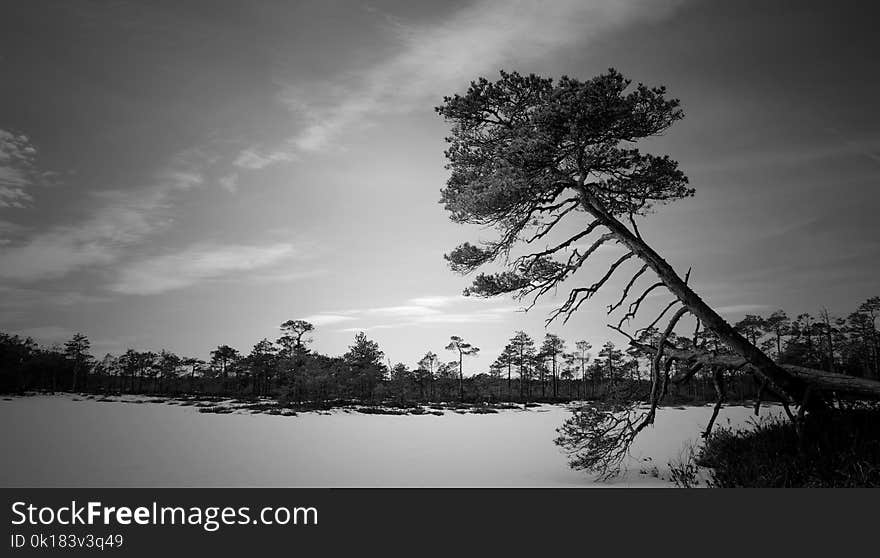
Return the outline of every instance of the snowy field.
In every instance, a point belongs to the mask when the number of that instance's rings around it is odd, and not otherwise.
[[[99,402],[66,395],[15,398],[0,400],[2,459],[0,463],[0,482],[4,486],[136,487],[225,486],[371,487],[375,486],[544,487],[668,486],[668,461],[678,459],[691,440],[696,442],[711,413],[711,406],[661,409],[655,425],[645,430],[636,441],[626,475],[609,482],[599,482],[568,467],[566,457],[554,443],[555,431],[571,413],[565,407],[548,405],[526,410],[505,410],[493,415],[459,414],[448,410],[441,416],[386,416],[334,411],[328,414],[304,413],[292,417],[247,413],[221,414],[199,413],[195,407],[143,402]],[[749,407],[725,407],[716,424],[746,425],[753,415]]]

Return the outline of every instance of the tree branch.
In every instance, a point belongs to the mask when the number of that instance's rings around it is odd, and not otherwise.
[[[647,296],[651,292],[657,288],[666,286],[662,282],[658,282],[649,287],[632,303],[630,305],[627,312],[618,323],[618,327],[622,326],[624,322],[635,318],[641,304]]]
[[[631,279],[625,287],[622,295],[620,299],[617,303],[613,304],[608,307],[608,314],[610,314],[624,303],[628,295],[631,288],[641,275],[645,273],[649,266],[646,263]]]
[[[676,299],[668,304],[663,310],[651,324],[644,328],[640,328],[636,333],[638,334],[642,332],[647,331],[653,328],[663,317],[667,311],[680,302],[680,301]],[[684,310],[688,310],[685,306]]]
[[[612,264],[604,276],[594,284],[587,288],[576,288],[571,291],[567,300],[562,306],[552,313],[545,323],[548,325],[554,321],[561,314],[567,314],[562,323],[567,323],[571,316],[580,306],[583,302],[593,296],[608,280],[619,266],[634,255],[632,252],[628,252]]]

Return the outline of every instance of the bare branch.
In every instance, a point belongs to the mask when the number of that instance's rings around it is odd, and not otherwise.
[[[618,326],[615,326],[610,324],[606,324],[607,326],[608,327],[614,330],[623,335],[629,339],[631,343],[637,343],[636,339],[633,337],[628,333],[623,330]]]
[[[646,327],[641,329],[637,330],[637,334],[641,332],[647,331],[654,327],[663,317],[669,309],[670,309],[681,301],[676,299],[668,304],[663,310],[657,318]]]
[[[649,287],[632,303],[630,305],[627,312],[618,323],[618,327],[622,326],[624,322],[635,318],[642,302],[651,292],[657,288],[666,286],[662,282],[658,282]]]
[[[639,240],[643,240],[635,220],[634,215],[631,211],[628,215],[631,224],[635,235]]]
[[[594,284],[587,288],[576,288],[571,291],[568,298],[564,304],[551,314],[545,323],[548,325],[560,315],[566,314],[563,323],[567,323],[571,316],[580,306],[583,302],[593,296],[609,279],[620,265],[630,258],[634,256],[634,253],[629,252],[612,264],[604,276]]]
[[[599,225],[599,221],[594,221],[584,230],[569,238],[565,241],[551,248],[548,248],[542,251],[522,256],[514,261],[512,265],[520,267],[524,273],[528,273],[537,261],[542,258],[553,254],[568,247],[578,240],[590,234]],[[604,240],[600,237],[597,241],[600,245],[609,239],[610,237]],[[570,256],[569,261],[572,261]]]
[[[631,288],[641,275],[645,273],[649,267],[646,263],[631,279],[625,287],[622,295],[620,299],[617,303],[613,304],[608,307],[608,314],[610,314],[624,303],[628,295]]]
[[[568,214],[579,207],[580,198],[573,197],[553,206],[546,208],[538,208],[542,211],[554,211],[572,202],[573,204],[560,213],[550,222],[542,225],[538,232],[537,232],[530,238],[526,240],[527,243],[531,243],[545,236]]]
[[[677,323],[683,315],[690,311],[687,308],[683,307],[674,314],[658,341],[656,351],[652,361],[651,371],[652,375],[651,398],[651,407],[647,419],[652,423],[656,414],[656,409],[660,399],[662,392],[660,385],[660,367],[667,341]]]
[[[725,396],[723,373],[722,369],[716,368],[713,372],[713,384],[716,394],[716,401],[711,418],[705,430],[702,434],[702,438],[707,438],[711,432],[713,426],[723,403]]]

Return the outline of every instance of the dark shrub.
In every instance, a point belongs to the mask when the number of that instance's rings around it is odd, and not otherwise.
[[[806,416],[803,441],[799,437],[793,423],[780,418],[757,421],[753,430],[737,431],[718,427],[705,442],[697,457],[697,464],[711,469],[710,485],[722,487],[880,487],[880,411],[869,409],[830,412],[820,417]]]
[[[200,407],[199,410],[200,413],[228,414],[233,412],[235,410],[231,407],[219,406],[210,406],[208,407]]]

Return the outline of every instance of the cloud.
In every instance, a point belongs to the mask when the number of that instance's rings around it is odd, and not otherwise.
[[[327,274],[329,270],[325,268],[312,268],[305,270],[276,270],[264,272],[256,276],[247,278],[254,283],[282,283],[296,281],[303,279]]]
[[[165,224],[160,220],[153,219],[153,213],[163,205],[165,194],[157,192],[142,192],[134,195],[130,194],[104,192],[95,196],[103,205],[84,221],[75,225],[59,226],[31,237],[22,243],[12,245],[0,252],[0,277],[17,280],[35,280],[57,278],[77,269],[110,264],[118,258],[124,247],[137,242]]]
[[[0,249],[0,278],[24,281],[60,278],[73,271],[88,267],[105,266],[115,262],[124,254],[126,249],[141,242],[148,236],[171,225],[172,203],[176,196],[204,184],[204,178],[198,170],[204,162],[204,156],[195,150],[176,156],[170,166],[156,174],[154,183],[130,190],[105,190],[91,193],[94,208],[89,216],[77,223],[57,226]]]
[[[478,75],[495,74],[499,68],[514,61],[521,67],[546,57],[563,48],[587,44],[602,34],[634,22],[655,19],[666,15],[681,2],[677,0],[593,0],[559,0],[552,3],[502,0],[480,0],[455,12],[444,21],[428,25],[396,23],[391,30],[397,45],[396,54],[375,66],[326,83],[297,84],[286,87],[280,99],[305,122],[300,132],[286,141],[283,150],[292,157],[291,148],[301,151],[317,151],[329,145],[343,130],[366,121],[378,114],[408,111],[436,104],[444,94],[461,89]],[[264,156],[258,160],[266,165],[275,162]]]
[[[425,306],[413,305],[402,305],[404,306],[381,307],[369,309],[365,311],[367,314],[394,317],[404,317],[423,316],[440,314],[441,312],[437,309]]]
[[[330,325],[344,322],[354,320],[357,318],[351,316],[336,314],[315,314],[302,318],[302,319],[313,324],[313,325],[318,326]]]
[[[392,329],[397,328],[402,326],[402,324],[382,324],[365,327],[353,327],[336,330],[340,332],[355,333],[365,332],[375,330],[388,329]]]
[[[14,287],[0,285],[0,308],[7,309],[17,308],[32,309],[37,306],[69,306],[98,303],[110,300],[108,297],[89,294],[71,290],[57,290]]]
[[[398,322],[346,328],[337,330],[343,332],[350,332],[367,331],[381,329],[394,329],[399,328],[441,324],[462,324],[485,323],[499,323],[506,319],[503,315],[505,311],[492,311],[468,313],[432,313],[414,316],[403,321]]]
[[[439,296],[430,296],[418,297],[410,299],[409,302],[414,305],[430,307],[443,307],[448,306],[451,304],[468,300],[468,298],[462,295],[445,296],[441,295]]]
[[[34,166],[37,151],[27,136],[0,129],[0,208],[22,208],[34,200],[27,189],[34,184],[38,174]]]
[[[337,318],[345,318],[345,321],[357,319],[366,320],[377,319],[392,320],[389,322],[352,327],[336,330],[342,332],[353,332],[441,324],[486,323],[497,323],[507,318],[503,315],[521,310],[519,306],[504,305],[506,306],[490,306],[499,300],[468,297],[460,295],[436,295],[410,298],[405,305],[356,309],[317,315],[322,316],[328,315]],[[475,311],[467,311],[469,307],[473,307],[479,305]]]
[[[294,160],[294,154],[278,150],[267,152],[262,152],[257,148],[252,147],[241,151],[233,162],[234,166],[244,169],[253,170],[258,170],[279,162],[288,162]]]
[[[218,181],[221,187],[231,193],[237,192],[238,188],[238,174],[234,173],[221,177]]]
[[[445,313],[441,314],[424,316],[416,321],[420,324],[434,324],[447,323],[452,324],[497,322],[503,320],[502,312],[477,312],[473,313]]]
[[[251,271],[272,266],[295,255],[296,251],[291,244],[275,244],[267,246],[255,246],[227,245],[223,246],[197,245],[176,253],[163,255],[131,263],[122,269],[118,280],[111,287],[114,291],[126,294],[150,295],[187,287],[203,281],[221,278],[232,274]]]

